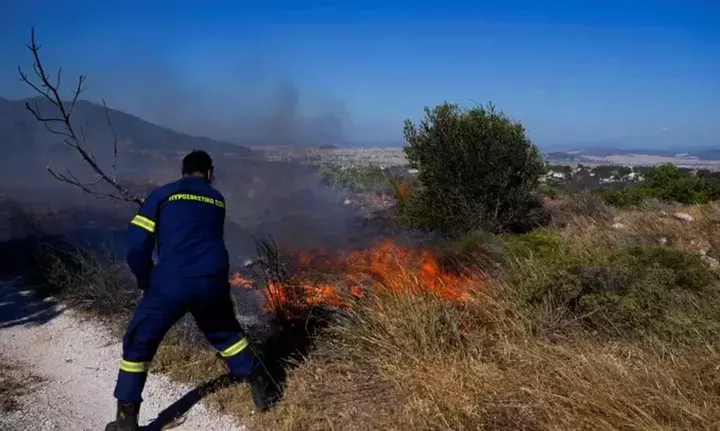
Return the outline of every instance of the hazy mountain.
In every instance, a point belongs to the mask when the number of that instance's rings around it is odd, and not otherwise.
[[[627,148],[608,146],[592,146],[588,147],[568,148],[552,148],[551,154],[561,154],[572,155],[578,157],[606,157],[614,155],[631,155],[636,154],[665,157],[673,157],[681,154],[685,156],[696,157],[703,159],[718,159],[720,156],[720,148],[712,147],[689,147],[662,149],[642,148]]]
[[[169,151],[180,152],[195,149],[203,149],[215,154],[230,152],[250,157],[252,153],[248,148],[207,138],[192,136],[161,127],[124,112],[110,109],[108,113],[112,126],[112,130],[108,125],[105,108],[100,105],[85,101],[78,101],[72,114],[73,124],[77,133],[83,133],[95,157],[103,167],[111,166],[113,158],[113,129],[118,141],[118,160],[119,172],[123,167],[131,168],[147,159],[143,154]],[[82,168],[77,153],[63,142],[63,137],[49,132],[25,107],[26,102],[38,106],[41,113],[47,117],[56,117],[56,108],[43,98],[36,98],[21,100],[11,100],[0,98],[0,148],[2,152],[0,159],[0,181],[6,186],[34,184],[38,185],[54,181],[45,170],[49,164],[59,170],[70,168]],[[62,130],[62,123],[52,123],[53,130]]]

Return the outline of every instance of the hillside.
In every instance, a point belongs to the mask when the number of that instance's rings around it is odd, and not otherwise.
[[[606,157],[620,155],[644,155],[662,157],[673,157],[681,155],[703,159],[709,159],[716,158],[720,151],[717,147],[694,146],[685,146],[665,149],[649,148],[624,148],[616,146],[594,146],[571,148],[552,148],[550,153],[572,155],[580,157]]]
[[[77,154],[63,143],[60,136],[50,133],[25,107],[26,102],[37,103],[42,114],[49,117],[56,113],[48,102],[41,98],[11,100],[0,98],[0,145],[4,156],[0,162],[3,174],[0,178],[5,186],[28,186],[31,181],[32,186],[51,185],[54,181],[46,172],[47,165],[63,168],[70,166],[77,167]],[[187,151],[198,147],[214,153],[231,153],[250,157],[252,153],[249,149],[233,144],[184,134],[158,126],[135,116],[116,110],[110,109],[108,114],[117,137],[119,154],[118,169],[134,167],[147,161],[147,153]],[[77,131],[83,130],[93,152],[102,165],[110,166],[112,158],[113,131],[108,126],[104,107],[88,101],[78,101],[72,115]]]

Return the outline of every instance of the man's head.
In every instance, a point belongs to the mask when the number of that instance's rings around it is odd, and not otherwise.
[[[189,153],[183,158],[182,167],[182,172],[183,176],[202,176],[209,182],[213,182],[213,166],[211,157],[207,152],[200,150],[194,150]]]

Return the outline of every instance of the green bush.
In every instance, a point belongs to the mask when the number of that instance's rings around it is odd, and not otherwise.
[[[527,234],[521,235],[504,235],[503,242],[505,254],[512,260],[525,260],[542,261],[545,265],[564,260],[569,253],[569,249],[562,239],[551,233],[539,229]]]
[[[660,245],[631,243],[618,247],[572,245],[549,230],[539,230],[523,235],[503,235],[504,251],[508,263],[506,279],[525,304],[538,330],[552,332],[582,329],[608,337],[631,338],[652,336],[675,341],[720,341],[717,336],[720,331],[720,285],[717,272],[698,256]]]
[[[673,164],[669,163],[648,170],[642,183],[636,187],[617,191],[602,190],[598,192],[608,204],[618,207],[631,207],[638,206],[650,199],[654,199],[666,202],[685,204],[700,204],[715,200],[720,199],[720,183],[714,177],[706,175],[697,175],[687,170],[682,169]]]
[[[381,167],[376,165],[361,165],[351,167],[343,168],[336,166],[324,166],[320,168],[319,173],[329,185],[345,188],[353,191],[391,189],[390,181],[385,176]]]
[[[544,184],[540,184],[538,188],[538,192],[541,197],[552,199],[556,199],[563,194],[563,191],[560,189],[551,185]]]
[[[605,259],[586,259],[557,270],[528,297],[531,304],[564,310],[567,314],[563,319],[580,323],[588,329],[611,336],[627,337],[652,335],[657,337],[684,340],[699,337],[703,339],[715,336],[720,328],[720,290],[715,272],[699,257],[661,246],[632,245],[616,250],[610,251]]]
[[[465,233],[480,230],[492,232],[529,230],[547,221],[537,191],[539,177],[546,171],[539,149],[527,138],[523,126],[495,109],[493,105],[462,109],[457,105],[445,103],[432,109],[425,108],[425,116],[418,126],[406,120],[403,134],[408,144],[404,150],[412,167],[419,169],[419,180],[421,184],[405,202],[403,213],[407,222],[417,228],[439,231],[449,237],[458,237]]]

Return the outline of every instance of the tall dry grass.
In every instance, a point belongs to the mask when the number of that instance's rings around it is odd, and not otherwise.
[[[260,429],[293,430],[327,430],[415,429],[422,430],[529,429],[545,430],[572,429],[716,429],[720,422],[720,372],[717,366],[720,356],[713,346],[676,347],[658,340],[605,342],[580,331],[559,343],[536,333],[503,285],[487,285],[464,309],[451,308],[439,299],[385,293],[377,295],[356,312],[361,324],[344,322],[330,330],[308,361],[291,375],[286,399],[276,410],[256,420]]]
[[[92,249],[72,243],[62,248],[50,246],[41,248],[37,258],[41,274],[39,274],[47,293],[57,297],[80,309],[98,314],[105,314],[111,317],[130,313],[140,296],[140,292],[134,285],[128,269],[124,263],[117,260],[111,251],[104,249]]]

